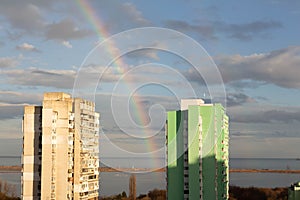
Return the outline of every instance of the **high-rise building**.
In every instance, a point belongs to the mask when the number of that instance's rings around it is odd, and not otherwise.
[[[99,114],[95,112],[95,103],[78,98],[72,98],[67,94],[58,92],[56,93],[45,93],[42,106],[25,106],[23,121],[23,147],[22,166],[23,170],[22,179],[22,199],[26,200],[47,199],[51,200],[58,199],[98,199],[99,181],[99,144]]]
[[[206,200],[221,199],[229,199],[229,171],[228,158],[229,154],[228,149],[229,136],[228,125],[228,118],[221,104],[205,104],[203,100],[199,99],[186,99],[181,101],[181,110],[177,111],[169,111],[167,115],[166,135],[167,145],[167,198],[170,200],[177,200],[188,199],[193,200],[202,199]]]

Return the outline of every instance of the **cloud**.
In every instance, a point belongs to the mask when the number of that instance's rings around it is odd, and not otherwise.
[[[255,102],[255,99],[252,98],[245,94],[241,93],[227,93],[226,100],[226,104],[228,107],[242,105],[246,103],[251,103]]]
[[[74,21],[70,19],[63,19],[55,23],[49,23],[44,16],[50,13],[53,14],[53,12],[60,13],[62,8],[67,5],[63,2],[61,8],[54,8],[57,2],[45,3],[34,1],[29,0],[25,0],[21,2],[9,1],[5,1],[1,4],[0,11],[0,16],[2,16],[10,27],[10,31],[6,31],[8,37],[13,40],[18,39],[22,36],[28,34],[43,37],[50,40],[64,40],[79,39],[90,35],[92,31],[85,29],[80,29],[75,22],[76,18],[74,18]]]
[[[85,29],[79,29],[75,24],[73,20],[69,19],[63,19],[63,20],[57,23],[54,23],[47,25],[46,30],[45,36],[46,38],[52,40],[50,39],[58,40],[67,41],[71,39],[78,39],[86,37],[92,34],[93,33],[89,30]]]
[[[230,87],[235,89],[236,90],[242,90],[246,88],[249,88],[254,89],[266,84],[266,82],[261,81],[245,80],[236,80],[238,81],[233,81],[227,84]]]
[[[7,1],[2,4],[1,2],[1,4],[0,11],[1,15],[5,17],[7,21],[11,26],[13,28],[24,31],[27,33],[31,33],[37,30],[41,30],[45,23],[44,19],[40,10],[37,6],[31,3],[23,1],[17,3],[13,1]]]
[[[22,37],[23,33],[19,32],[12,31],[8,30],[5,31],[8,39],[11,40],[18,40]]]
[[[212,24],[191,24],[188,22],[180,20],[169,20],[165,21],[165,26],[168,28],[174,29],[183,32],[194,32],[201,35],[202,36],[209,39],[214,39],[216,38],[215,34],[215,30]]]
[[[25,104],[1,104],[0,102],[0,108],[1,110],[0,115],[0,120],[7,119],[22,118],[21,117],[23,114],[23,109]]]
[[[27,93],[21,92],[11,91],[7,91],[3,90],[2,92],[0,89],[0,102],[2,105],[7,104],[39,104],[42,99],[42,95],[40,94],[34,94],[26,92]]]
[[[23,44],[16,46],[16,49],[26,51],[35,52],[39,52],[41,51],[37,49],[34,45],[27,43],[23,43]]]
[[[11,68],[16,67],[19,63],[17,58],[9,57],[3,57],[1,58],[0,56],[0,69],[3,68]]]
[[[277,122],[286,123],[290,123],[295,122],[299,123],[300,121],[300,111],[291,111],[281,110],[277,110],[273,109],[275,110],[260,111],[246,114],[241,112],[239,114],[237,113],[231,117],[231,121],[235,122],[244,123],[279,123]]]
[[[42,94],[37,94],[25,92],[8,91],[0,90],[0,111],[1,109],[0,116],[0,122],[4,119],[14,119],[19,118],[23,115],[24,107],[25,105],[32,104],[40,104],[42,99]]]
[[[72,48],[73,47],[70,43],[69,41],[62,41],[62,45],[68,48]]]
[[[217,64],[222,75],[223,79],[225,83],[230,83],[240,81],[250,80],[256,82],[259,84],[265,84],[267,83],[276,85],[285,88],[300,88],[300,81],[299,77],[300,71],[300,46],[291,46],[286,48],[273,51],[269,53],[261,54],[255,54],[248,56],[236,55],[215,57],[215,61]]]
[[[137,59],[146,58],[154,60],[159,60],[159,57],[157,53],[157,50],[151,49],[143,49],[139,50],[133,51],[125,55],[136,60]]]
[[[216,25],[217,30],[227,33],[230,38],[234,38],[239,40],[246,41],[251,40],[256,37],[261,36],[262,33],[266,33],[266,31],[279,28],[282,28],[283,26],[280,22],[276,21],[253,21],[253,22],[241,24],[228,24],[224,22],[215,22],[215,27]]]
[[[180,31],[185,32],[192,32],[196,33],[205,38],[210,39],[215,39],[220,37],[220,33],[226,34],[228,38],[233,38],[244,41],[249,41],[256,37],[264,37],[269,29],[270,30],[278,28],[282,28],[284,26],[280,22],[276,21],[255,21],[247,23],[241,24],[229,24],[224,21],[210,21],[194,20],[193,24],[186,21],[178,20],[168,20],[164,22],[166,27]]]
[[[22,85],[37,86],[53,87],[58,88],[72,88],[73,86],[75,76],[76,72],[72,70],[48,70],[33,68],[32,68],[24,70],[22,69],[9,70],[2,72],[6,77],[9,83],[12,84]]]
[[[148,25],[151,23],[143,17],[142,12],[138,10],[134,4],[126,2],[127,3],[122,4],[121,9],[123,12],[124,10],[124,15],[127,15],[128,20],[133,22],[139,25]]]
[[[114,33],[119,32],[123,30],[127,30],[131,28],[150,26],[153,24],[143,16],[143,14],[134,4],[126,2],[124,3],[116,3],[112,1],[93,1],[95,2],[91,2],[91,6],[95,8],[99,8],[97,10],[99,14],[97,17],[101,19],[105,19],[106,23],[102,28],[107,30],[111,33]]]
[[[48,1],[50,2],[42,1],[25,0],[20,2],[15,1],[3,0],[1,3],[0,12],[0,16],[3,20],[5,26],[9,26],[9,31],[6,31],[7,35],[10,39],[16,40],[25,35],[33,35],[51,40],[68,41],[82,38],[95,34],[96,31],[85,28],[87,23],[87,18],[76,3],[71,3],[67,1]],[[110,1],[99,1],[95,2],[89,2],[94,9],[96,9],[96,18],[104,18],[107,23],[102,28],[112,33],[118,32],[125,29],[144,26],[151,25],[151,22],[144,18],[143,13],[137,9],[135,5],[130,3],[123,3],[117,4]],[[57,22],[51,22],[47,17],[49,14],[55,16],[61,16],[61,18],[56,18]],[[64,18],[67,16],[73,16],[73,18]],[[78,16],[73,14],[78,11]]]
[[[73,88],[75,79],[78,72],[81,78],[76,81],[80,81],[80,87],[86,88],[91,85],[93,85],[99,81],[99,74],[104,73],[100,80],[103,82],[115,82],[120,78],[121,74],[113,72],[113,69],[111,68],[106,69],[106,67],[96,66],[91,65],[83,67],[79,72],[74,69],[70,70],[63,70],[41,69],[33,67],[26,69],[14,69],[2,71],[1,74],[4,76],[8,83],[13,84],[19,85],[36,86],[41,86],[58,88],[63,89],[69,89]]]

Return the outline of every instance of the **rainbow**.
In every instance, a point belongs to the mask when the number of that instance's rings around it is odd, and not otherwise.
[[[76,0],[77,5],[86,18],[93,27],[95,30],[100,39],[104,40],[110,37],[109,33],[106,29],[104,24],[100,19],[94,9],[87,0]],[[143,112],[144,109],[141,103],[141,98],[137,95],[133,95],[132,97],[135,115],[136,118],[139,122],[140,127],[145,127],[149,124],[147,113]],[[110,54],[112,58],[119,58],[114,61],[113,67],[117,72],[121,74],[125,74],[127,70],[126,71],[126,66],[127,66],[119,56],[118,48],[114,48],[117,46],[112,42],[114,41],[110,41],[109,45],[107,46],[107,50],[109,54]],[[148,148],[148,152],[154,152],[156,151],[154,139],[150,138],[148,138],[147,143]],[[129,83],[125,84],[129,92],[130,90],[130,83],[133,83],[134,81],[130,76],[126,76],[125,82]],[[146,137],[149,130],[146,128],[143,129],[143,133]]]

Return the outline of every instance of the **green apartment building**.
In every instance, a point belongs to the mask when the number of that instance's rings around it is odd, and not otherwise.
[[[184,199],[195,200],[199,199],[206,200],[212,200],[216,199],[221,200],[229,198],[228,189],[229,191],[229,169],[228,158],[229,154],[228,149],[229,136],[228,125],[228,118],[222,105],[220,104],[205,104],[203,100],[199,99],[186,99],[181,101],[181,110],[177,111],[168,111],[166,130],[167,148],[167,196],[169,200],[180,200]]]

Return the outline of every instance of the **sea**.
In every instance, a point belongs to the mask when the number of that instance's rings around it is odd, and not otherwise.
[[[289,187],[292,183],[300,181],[300,174],[289,174],[267,173],[230,173],[230,185],[245,187],[255,186],[256,187]],[[283,169],[300,170],[300,159],[287,159],[265,158],[230,158],[230,168],[238,169]],[[129,186],[129,178],[131,174],[123,172],[102,172],[100,175],[100,195],[103,196],[118,194],[124,191],[128,194]],[[149,191],[155,189],[166,189],[166,174],[162,172],[146,172],[144,173],[136,173],[136,187],[137,194],[145,194]],[[125,168],[136,167],[152,167],[156,165],[160,167],[165,163],[165,158],[155,158],[155,161],[143,158],[134,158],[130,159],[126,158],[103,158],[101,165],[108,165],[112,167],[121,167]],[[21,173],[17,172],[7,173],[0,173],[0,180],[5,181],[15,187],[17,196],[20,196],[21,190]],[[13,165],[21,165],[21,157],[0,156],[0,165],[8,166]]]

